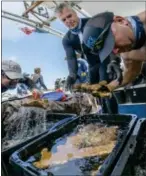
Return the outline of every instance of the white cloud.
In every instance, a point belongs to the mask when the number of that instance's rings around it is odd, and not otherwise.
[[[21,14],[23,13],[25,9],[24,10],[23,2],[2,2],[2,10],[3,10],[14,13],[19,15],[23,15]]]
[[[15,56],[11,56],[7,58],[2,58],[2,60],[10,60],[17,61],[17,57]]]
[[[26,35],[18,28],[21,28],[20,25],[12,21],[4,19],[2,19],[2,39],[5,40],[9,40],[16,41],[20,39]]]
[[[7,59],[15,61],[17,60],[16,56],[12,56]]]
[[[94,15],[98,13],[103,12],[109,10],[107,11],[112,11],[117,15],[127,16],[131,15],[135,15],[140,12],[145,10],[145,4],[144,0],[143,2],[133,2],[133,0],[131,0],[131,2],[128,1],[126,2],[118,0],[111,2],[113,1],[107,0],[110,2],[103,2],[93,1],[89,3],[88,1],[84,1],[80,4],[79,4],[81,7],[92,15]]]
[[[26,34],[25,34],[19,29],[26,26],[27,25],[19,23],[15,21],[14,21],[4,18],[2,18],[2,39],[5,40],[17,41],[22,38],[25,37]],[[17,15],[21,16],[25,10],[23,2],[2,2],[2,10],[13,13],[13,14],[17,14]],[[30,14],[29,13],[29,18],[35,21],[38,21],[38,19]]]
[[[16,41],[20,39],[26,35],[20,30],[20,28],[25,25],[23,25],[17,22],[12,21],[4,18],[2,18],[2,39],[5,40],[9,40]],[[2,10],[13,13],[20,15],[24,12],[24,7],[22,2],[2,2]]]

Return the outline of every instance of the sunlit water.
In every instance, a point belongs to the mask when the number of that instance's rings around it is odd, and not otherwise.
[[[10,118],[10,124],[5,128],[6,133],[5,137],[2,140],[2,148],[3,150],[7,148],[11,147],[26,140],[31,138],[43,132],[44,132],[51,127],[52,127],[56,120],[54,118],[54,121],[47,121],[46,115],[46,111],[44,109],[31,107],[21,107],[18,112],[13,114]]]
[[[109,128],[103,128],[105,127],[98,125],[100,124],[91,124],[87,125],[79,125],[75,128],[73,132],[58,139],[55,142],[51,149],[52,150],[46,149],[42,149],[41,154],[42,158],[40,159],[35,157],[40,155],[39,153],[34,156],[32,156],[26,161],[33,164],[31,166],[39,168],[44,171],[48,173],[50,172],[54,174],[55,175],[96,175],[97,172],[100,166],[103,162],[104,160],[112,150],[114,147],[116,142],[117,132],[117,127]],[[94,130],[94,135],[93,133]],[[105,139],[108,138],[107,140]]]

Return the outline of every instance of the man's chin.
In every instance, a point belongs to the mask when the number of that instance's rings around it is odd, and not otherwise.
[[[77,25],[73,25],[69,27],[71,30],[77,27]]]
[[[69,27],[70,30],[72,30],[76,27]]]

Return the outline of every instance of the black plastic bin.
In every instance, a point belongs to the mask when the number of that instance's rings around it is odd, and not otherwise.
[[[104,176],[109,176],[109,175],[112,171],[112,170],[122,151],[124,146],[128,139],[136,123],[137,119],[138,118],[134,115],[103,115],[94,114],[90,115],[87,115],[79,117],[59,128],[55,131],[51,133],[43,135],[42,137],[37,140],[34,141],[17,151],[11,156],[10,161],[10,162],[17,171],[22,176],[42,176],[55,175],[59,175],[56,173],[52,173],[48,170],[43,170],[35,168],[31,163],[27,162],[28,159],[32,156],[40,152],[43,148],[47,147],[48,148],[52,148],[52,146],[57,139],[59,140],[61,137],[69,135],[77,126],[77,125],[95,123],[100,123],[111,126],[111,125],[115,125],[119,126],[120,130],[120,134],[118,138],[117,142],[113,150],[104,161],[104,162],[101,167],[97,174],[97,175]],[[67,169],[71,175],[76,175],[73,172],[72,167],[69,169],[68,165],[66,168]],[[62,175],[68,175],[68,174],[60,172],[60,170],[58,170],[59,174]],[[62,165],[61,164],[60,169],[62,169]]]
[[[121,88],[116,90],[115,89],[114,94],[117,100],[118,104],[123,104],[127,102],[126,94],[125,93],[125,89],[123,88]]]
[[[128,141],[113,171],[111,175],[112,176],[145,176],[146,174],[146,119],[144,118],[140,119],[139,119]],[[136,173],[136,166],[138,166],[140,164],[145,167],[144,171],[140,170],[138,170],[142,173]],[[145,143],[144,145],[144,141],[145,139]]]
[[[126,89],[126,96],[129,97],[130,101],[133,103],[146,103],[146,84],[139,84],[141,85],[131,86],[131,87]]]
[[[5,150],[3,150],[1,156],[2,156],[3,168],[3,172],[5,176],[10,176],[10,175],[12,172],[12,168],[10,164],[9,163],[9,158],[12,154],[13,153],[17,150],[26,145],[32,141],[33,141],[46,134],[49,132],[53,131],[57,129],[57,126],[61,127],[60,126],[67,123],[77,117],[75,114],[71,114],[55,113],[49,113],[49,111],[46,115],[46,118],[47,122],[51,122],[55,121],[54,125],[50,127],[47,131],[43,132],[38,135],[34,136],[33,137],[18,144]],[[13,176],[13,174],[11,175]]]

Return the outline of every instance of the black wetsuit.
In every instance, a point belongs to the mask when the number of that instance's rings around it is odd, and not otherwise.
[[[78,35],[74,34],[69,30],[66,34],[63,39],[63,45],[66,53],[68,66],[70,76],[73,75],[77,75],[77,69],[78,71],[77,62],[76,52],[81,53],[82,58],[85,59],[84,56],[85,54],[86,56],[86,58],[89,65],[89,79],[91,84],[94,84],[100,82],[98,81],[106,80],[109,82],[111,81],[108,76],[107,72],[107,65],[108,65],[110,60],[108,59],[107,59],[102,63],[100,63],[100,61],[98,57],[90,52],[84,44],[82,44],[82,49],[81,47],[81,43]],[[104,112],[107,113],[107,112],[112,113],[118,113],[118,108],[116,100],[113,96],[111,99],[102,102],[105,104],[104,108]],[[84,27],[89,18],[84,18],[82,19],[81,28],[81,32],[83,32]]]

